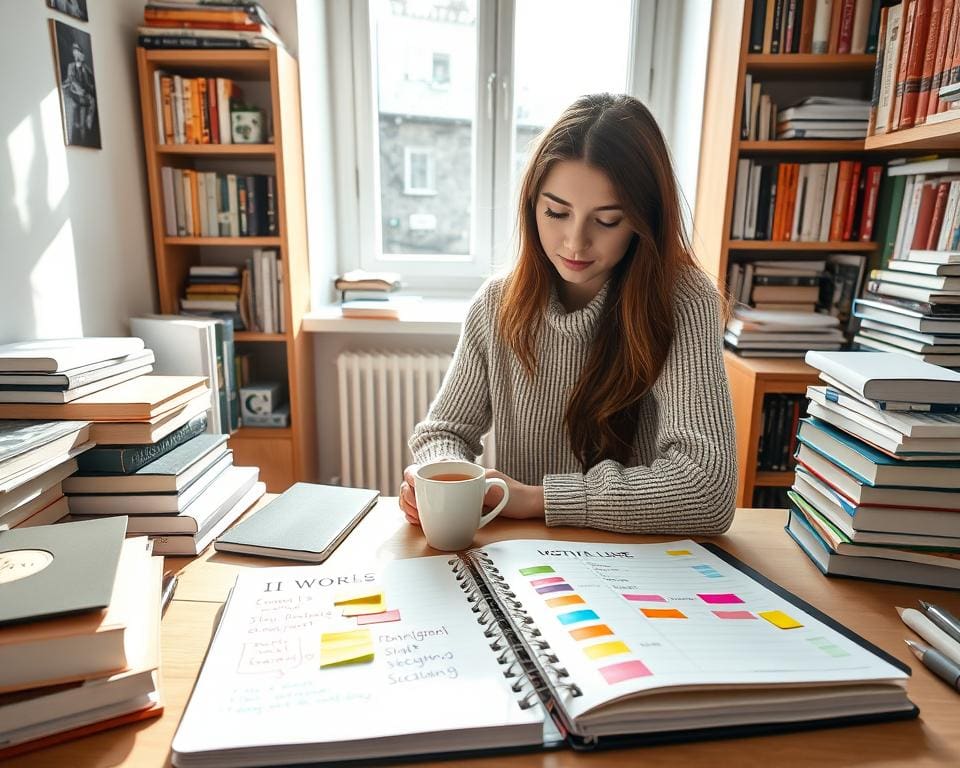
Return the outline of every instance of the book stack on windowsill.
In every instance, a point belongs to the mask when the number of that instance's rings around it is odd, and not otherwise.
[[[161,715],[162,710],[156,678],[159,662],[160,599],[162,559],[152,557],[149,542],[143,537],[126,538],[126,518],[117,519],[0,531],[0,560],[33,572],[2,585],[4,599],[0,603],[0,760],[123,724]]]
[[[904,355],[881,352],[809,352],[805,362],[818,369],[824,385],[808,387],[808,418],[801,420],[798,432],[797,466],[794,485],[789,492],[791,506],[788,532],[823,573],[960,589],[960,374]]]
[[[258,3],[208,3],[185,0],[155,0],[144,7],[144,24],[138,28],[138,46],[146,48],[181,48],[194,49],[283,47],[283,43],[267,13]]]
[[[420,297],[410,296],[396,296],[395,294],[402,286],[401,277],[398,273],[388,272],[371,272],[364,270],[353,270],[343,274],[335,280],[335,288],[341,293],[341,312],[344,317],[374,319],[398,319],[403,309],[420,301]]]

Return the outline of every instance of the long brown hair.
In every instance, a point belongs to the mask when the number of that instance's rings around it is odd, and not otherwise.
[[[565,417],[573,451],[585,469],[609,458],[624,463],[629,459],[636,432],[640,400],[657,379],[667,357],[673,337],[674,288],[685,267],[695,266],[682,220],[677,185],[664,138],[649,110],[639,100],[623,95],[600,94],[581,97],[544,133],[531,157],[521,183],[518,215],[519,251],[516,265],[507,279],[497,321],[499,333],[531,376],[536,368],[536,342],[553,283],[559,278],[541,245],[536,222],[536,205],[543,181],[555,162],[578,159],[605,173],[614,187],[626,221],[635,233],[625,255],[614,270],[606,305],[585,367],[572,394]]]

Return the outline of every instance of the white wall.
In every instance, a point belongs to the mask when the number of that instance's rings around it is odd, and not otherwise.
[[[155,285],[135,62],[135,28],[143,14],[141,0],[89,1],[89,22],[80,22],[47,8],[42,0],[1,0],[6,11],[0,33],[0,105],[0,294],[0,343],[30,338],[89,335],[126,335],[129,316],[155,310]],[[91,34],[103,150],[64,146],[49,20],[53,17]]]

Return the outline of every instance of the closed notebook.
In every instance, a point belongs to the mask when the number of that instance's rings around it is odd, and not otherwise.
[[[349,488],[302,483],[296,483],[280,496],[218,538],[214,545],[217,550],[270,557],[317,562],[325,560],[337,546],[375,504],[379,495],[377,490]]]

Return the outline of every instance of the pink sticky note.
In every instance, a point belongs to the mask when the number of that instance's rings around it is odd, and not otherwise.
[[[633,660],[606,666],[600,668],[599,671],[608,684],[612,684],[640,677],[650,676],[652,673],[641,661]]]
[[[665,598],[659,595],[653,594],[623,594],[623,596],[626,600],[634,602],[666,602]]]
[[[741,604],[745,602],[733,593],[712,593],[706,594],[698,593],[698,595],[705,603],[712,604]]]
[[[711,612],[720,619],[756,619],[757,617],[748,611],[742,610],[734,610],[730,611],[720,610],[716,610]]]
[[[400,611],[395,609],[379,613],[357,616],[357,624],[360,625],[395,622],[400,620]]]
[[[547,585],[561,583],[565,580],[561,577],[544,577],[546,578],[535,579],[530,582],[531,586],[536,587]]]

